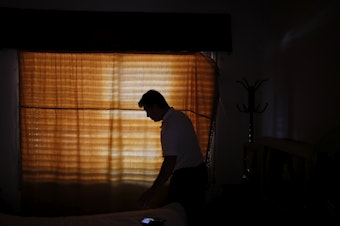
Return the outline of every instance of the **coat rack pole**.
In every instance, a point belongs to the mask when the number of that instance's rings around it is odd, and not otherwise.
[[[249,118],[248,139],[248,143],[253,143],[254,141],[254,113],[263,113],[267,107],[269,103],[265,103],[265,105],[260,111],[260,105],[255,106],[255,94],[257,90],[264,81],[268,81],[268,79],[258,80],[253,84],[255,85],[249,85],[248,81],[247,80],[243,78],[242,81],[237,81],[237,83],[239,83],[247,90],[248,94],[248,106],[247,106],[243,104],[243,109],[241,109],[239,105],[236,106],[240,112],[249,114]],[[248,180],[249,178],[249,169],[247,165],[247,155],[246,150],[244,150],[243,157],[243,172],[242,179],[244,180]]]

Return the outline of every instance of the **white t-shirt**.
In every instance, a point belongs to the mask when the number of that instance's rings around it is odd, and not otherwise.
[[[168,111],[164,116],[162,121],[161,132],[161,141],[163,156],[176,155],[177,159],[176,165],[174,171],[178,169],[189,167],[193,167],[197,166],[204,161],[203,157],[192,122],[186,114],[171,107]]]

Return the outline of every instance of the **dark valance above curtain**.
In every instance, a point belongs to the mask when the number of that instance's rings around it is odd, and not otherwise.
[[[230,14],[221,13],[217,14],[209,13],[159,13],[125,12],[72,11],[50,10],[16,9],[12,8],[0,8],[0,17],[2,33],[0,44],[0,48],[16,48],[30,50],[92,51],[222,51],[231,52],[232,47],[231,42],[231,23]]]

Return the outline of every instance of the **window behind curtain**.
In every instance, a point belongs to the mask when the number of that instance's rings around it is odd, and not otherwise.
[[[20,114],[21,136],[22,170],[23,184],[55,183],[60,184],[104,184],[115,185],[121,183],[148,185],[152,182],[158,173],[162,161],[160,139],[160,122],[154,122],[146,117],[146,113],[137,104],[143,93],[150,89],[156,89],[164,95],[170,105],[184,112],[191,118],[198,136],[204,156],[208,148],[211,121],[213,117],[216,97],[216,68],[213,61],[200,53],[171,54],[101,53],[22,52],[20,54]],[[28,189],[22,193],[30,197],[37,189]]]

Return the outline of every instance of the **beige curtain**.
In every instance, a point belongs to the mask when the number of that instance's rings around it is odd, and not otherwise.
[[[23,205],[26,210],[37,211],[46,211],[45,205],[49,205],[51,214],[61,207],[68,213],[123,210],[131,208],[131,204],[144,187],[150,185],[156,176],[162,161],[160,145],[160,123],[156,123],[146,117],[146,113],[137,104],[143,93],[150,89],[156,89],[164,95],[170,105],[185,112],[192,120],[198,135],[203,154],[205,155],[208,147],[211,120],[213,119],[216,96],[216,66],[212,60],[200,53],[171,54],[155,53],[74,53],[29,52],[21,51],[20,56],[20,110],[23,198]]]

